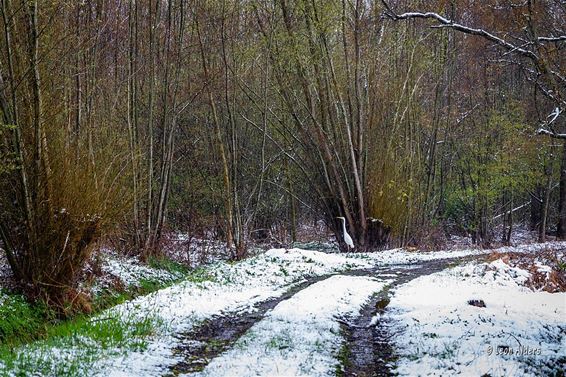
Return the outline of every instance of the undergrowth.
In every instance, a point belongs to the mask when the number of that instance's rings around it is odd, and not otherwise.
[[[92,300],[93,315],[80,314],[63,320],[57,317],[57,313],[41,302],[30,303],[21,295],[0,290],[0,376],[20,376],[37,375],[60,376],[81,376],[92,375],[94,362],[104,357],[114,356],[134,350],[143,350],[147,345],[146,338],[164,326],[159,319],[150,315],[144,318],[133,317],[129,318],[120,317],[111,314],[105,315],[102,311],[142,295],[145,295],[184,280],[199,282],[213,279],[204,269],[191,270],[176,262],[165,259],[153,259],[148,262],[150,267],[171,272],[172,279],[142,278],[135,284],[126,287],[102,288]],[[58,357],[53,358],[53,348],[58,350]]]
[[[24,297],[20,295],[11,295],[4,291],[0,291],[0,295],[3,299],[0,305],[0,344],[13,343],[16,339],[19,342],[33,340],[35,334],[41,332],[46,322],[51,316],[50,310],[44,305],[39,303],[34,305],[28,303]]]
[[[163,324],[156,318],[149,316],[145,318],[124,318],[116,316],[101,318],[90,318],[81,316],[52,326],[47,326],[44,337],[40,340],[15,348],[9,344],[0,344],[0,375],[7,375],[26,376],[31,375],[54,376],[83,376],[92,375],[94,362],[104,357],[112,357],[133,350],[143,350],[147,347],[146,337],[156,332]],[[53,349],[58,349],[57,358],[53,358]]]

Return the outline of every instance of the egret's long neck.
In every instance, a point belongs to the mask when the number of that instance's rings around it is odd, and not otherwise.
[[[346,233],[345,219],[344,218],[340,219],[342,220],[343,228],[343,232]]]

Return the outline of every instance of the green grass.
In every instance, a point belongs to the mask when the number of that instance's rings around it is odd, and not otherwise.
[[[94,311],[99,312],[103,310],[120,304],[130,300],[134,298],[139,294],[143,294],[138,291],[136,287],[130,287],[132,288],[122,291],[111,289],[104,289],[99,295],[94,298],[93,303]]]
[[[143,318],[123,318],[110,315],[106,317],[94,317],[86,315],[79,315],[66,320],[58,320],[50,309],[40,303],[30,304],[20,295],[6,295],[0,307],[2,318],[0,322],[0,376],[8,375],[25,376],[33,375],[58,376],[84,376],[91,375],[94,362],[104,357],[110,357],[133,350],[143,349],[147,346],[146,338],[165,326],[157,318],[150,316]],[[107,290],[94,302],[94,306],[98,311],[131,299],[141,292],[146,293],[161,288],[159,282],[149,280],[140,284],[136,291],[119,292]]]
[[[63,320],[57,319],[55,312],[42,303],[29,303],[23,296],[7,292],[0,292],[0,376],[9,375],[23,376],[34,375],[65,376],[76,376],[91,375],[93,363],[103,357],[113,356],[133,350],[144,349],[147,345],[146,338],[164,326],[158,319],[150,316],[143,318],[126,318],[108,317],[102,318],[85,315],[79,315]],[[193,282],[201,282],[215,279],[203,268],[192,270],[176,262],[164,259],[154,259],[149,262],[150,267],[169,271],[175,278],[164,281],[157,279],[141,279],[138,284],[120,290],[109,288],[102,290],[93,300],[92,305],[94,313],[100,313],[104,310],[132,299],[138,296],[150,293],[186,279]],[[61,355],[54,358],[55,353]]]
[[[351,363],[350,358],[351,360],[352,355],[351,351],[348,345],[348,342],[344,341],[339,351],[338,356],[338,360],[341,362],[335,366],[335,374],[337,377],[341,377],[345,376],[345,371],[351,367]]]
[[[217,280],[216,276],[204,267],[198,267],[198,268],[191,270],[186,276],[184,280],[195,283],[201,283],[209,281],[214,282],[218,281]]]
[[[99,291],[92,301],[93,315],[79,315],[63,320],[57,318],[55,313],[42,303],[30,303],[22,296],[7,292],[0,292],[0,377],[7,375],[14,376],[87,376],[93,374],[96,361],[127,353],[133,350],[144,350],[147,346],[147,337],[165,328],[165,324],[156,317],[150,316],[143,318],[136,317],[126,318],[102,314],[104,310],[133,299],[138,296],[145,295],[183,281],[199,284],[210,281],[216,282],[225,277],[203,267],[190,269],[180,263],[162,258],[154,258],[148,261],[148,265],[153,268],[168,271],[172,278],[144,278],[124,289],[106,288]]]
[[[148,262],[148,266],[155,269],[159,269],[164,270],[174,275],[183,276],[188,275],[190,271],[188,267],[180,263],[167,258],[151,257]]]
[[[45,322],[53,315],[46,306],[40,304],[32,305],[27,302],[23,296],[19,295],[11,295],[6,292],[0,292],[0,295],[5,297],[0,305],[0,344],[12,343],[14,339],[29,341],[33,339],[35,334],[39,333],[43,329]]]
[[[143,318],[124,318],[112,317],[91,319],[86,317],[79,317],[47,328],[46,334],[43,339],[15,348],[6,344],[0,345],[0,360],[4,367],[0,367],[0,375],[11,373],[17,376],[39,375],[52,376],[83,376],[92,375],[94,363],[104,357],[116,356],[132,350],[144,350],[147,345],[146,338],[156,332],[163,324],[156,318],[150,316]]]
[[[281,266],[280,265],[280,270],[283,275],[284,276],[288,276],[289,274],[289,272],[285,267]]]
[[[280,349],[280,350],[289,348],[291,345],[291,340],[288,334],[283,334],[281,335],[276,335],[269,340],[267,344],[268,347],[276,349]]]

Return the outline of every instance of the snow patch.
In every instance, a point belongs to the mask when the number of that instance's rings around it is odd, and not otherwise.
[[[142,264],[135,258],[119,258],[115,256],[109,255],[104,259],[101,269],[104,272],[118,278],[123,282],[125,286],[139,286],[142,280],[146,280],[159,281],[164,282],[173,281],[182,278],[183,274],[176,274],[165,270],[148,267]]]
[[[557,371],[559,360],[565,357],[565,326],[566,293],[534,292],[523,285],[530,275],[527,271],[511,267],[498,260],[491,263],[469,264],[416,279],[398,288],[391,300],[387,317],[392,324],[393,340],[400,356],[397,371],[400,375],[498,375],[547,374]],[[472,299],[480,299],[485,302],[486,308],[479,308],[466,303]]]

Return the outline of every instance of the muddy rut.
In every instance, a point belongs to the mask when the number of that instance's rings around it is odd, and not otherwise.
[[[256,304],[253,309],[243,313],[227,313],[207,319],[198,327],[188,332],[179,334],[179,344],[173,352],[182,357],[182,361],[170,367],[168,372],[163,376],[174,376],[203,370],[212,359],[228,349],[248,330],[256,323],[263,319],[267,312],[281,302],[290,298],[295,294],[315,283],[334,275],[368,276],[392,281],[385,289],[374,295],[362,309],[358,317],[340,320],[345,340],[342,365],[345,376],[384,376],[391,375],[391,368],[395,360],[394,351],[389,340],[391,336],[386,322],[378,320],[377,324],[369,326],[372,319],[376,314],[383,314],[389,302],[390,289],[421,276],[431,274],[462,262],[479,258],[475,256],[460,258],[454,258],[386,266],[378,266],[374,268],[349,271],[308,278],[291,288],[282,295]]]
[[[435,260],[403,265],[393,265],[387,268],[383,268],[374,275],[370,275],[384,280],[391,279],[391,283],[372,297],[364,306],[357,317],[341,321],[342,330],[346,341],[343,346],[342,355],[348,356],[342,362],[344,376],[356,376],[360,377],[387,376],[393,375],[391,371],[396,361],[395,353],[390,340],[395,335],[389,331],[389,323],[381,318],[386,311],[393,290],[397,287],[419,277],[431,274],[470,260],[480,260],[480,256],[469,256],[465,257]]]

